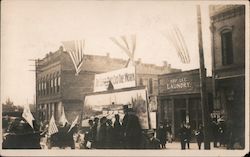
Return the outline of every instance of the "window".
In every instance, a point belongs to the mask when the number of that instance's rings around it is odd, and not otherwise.
[[[55,75],[54,80],[54,94],[57,90],[57,77]]]
[[[53,89],[54,81],[53,83],[54,80],[52,75],[50,78],[50,91],[51,95],[53,93]]]
[[[57,79],[57,92],[61,91],[60,90],[60,76],[58,76]]]
[[[153,92],[153,81],[151,77],[149,80],[149,94],[152,94]]]
[[[139,83],[140,86],[143,86],[143,80],[144,79],[140,78]]]
[[[228,65],[233,64],[233,53],[232,32],[230,29],[226,29],[221,32],[221,37],[222,53],[222,65]]]

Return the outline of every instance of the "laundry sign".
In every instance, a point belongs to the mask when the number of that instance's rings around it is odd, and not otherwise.
[[[129,67],[105,73],[97,74],[95,75],[94,86],[94,92],[106,91],[110,85],[111,83],[113,87],[113,89],[118,89],[131,87],[135,87],[136,83],[135,76],[135,68],[136,67],[133,66]]]

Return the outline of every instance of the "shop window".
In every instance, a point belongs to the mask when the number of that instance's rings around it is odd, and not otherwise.
[[[224,65],[228,65],[233,64],[233,51],[232,34],[232,30],[228,29],[226,29],[221,32],[221,37],[222,53],[222,64]]]

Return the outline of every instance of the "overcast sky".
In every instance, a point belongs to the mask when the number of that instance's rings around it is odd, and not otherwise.
[[[141,58],[142,62],[162,65],[162,61],[167,61],[174,68],[180,68],[184,70],[194,69],[199,67],[198,51],[197,19],[195,3],[158,1],[73,1],[33,1],[29,0],[15,1],[2,1],[1,11],[1,104],[8,96],[18,105],[29,103],[33,103],[35,91],[35,77],[34,72],[28,70],[34,70],[33,64],[29,59],[43,58],[49,51],[57,51],[62,41],[80,39],[84,39],[86,42],[85,54],[91,54],[104,55],[108,52],[111,57],[128,59],[127,55],[108,38],[113,37],[117,37],[124,35],[136,34],[137,38],[137,47],[135,53],[135,59]],[[163,34],[173,25],[177,25],[182,33],[186,42],[191,60],[191,64],[182,64],[175,49]],[[208,11],[207,6],[201,5],[202,12],[203,32],[205,60],[209,75],[211,75],[210,38]]]

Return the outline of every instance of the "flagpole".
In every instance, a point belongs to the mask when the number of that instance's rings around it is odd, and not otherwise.
[[[201,19],[200,5],[198,5],[196,6],[197,10],[197,14],[198,32],[199,52],[200,68],[200,84],[201,100],[202,118],[203,127],[204,135],[204,149],[210,149],[209,131],[209,122],[208,117],[209,119],[208,108],[207,100],[206,85],[206,72],[204,64],[204,56],[203,49],[202,36]]]

